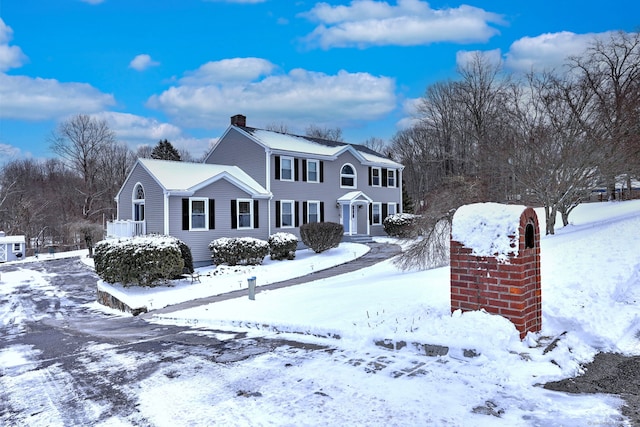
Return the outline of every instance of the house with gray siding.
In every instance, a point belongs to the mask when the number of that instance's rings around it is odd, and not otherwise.
[[[209,242],[220,237],[254,237],[266,240],[274,233],[286,232],[299,236],[299,226],[311,222],[334,222],[342,224],[347,238],[367,237],[385,234],[382,222],[385,216],[402,212],[402,165],[363,146],[248,127],[244,115],[231,117],[231,124],[205,157],[203,163],[174,162],[139,158],[117,195],[118,219],[108,224],[108,236],[127,236],[155,233],[175,236],[190,245],[196,266],[210,263]]]
[[[4,231],[0,231],[0,262],[4,262],[13,261],[21,259],[25,256],[26,240],[24,235],[19,235],[7,236]]]

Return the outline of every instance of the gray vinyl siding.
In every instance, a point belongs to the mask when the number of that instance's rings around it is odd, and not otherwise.
[[[232,128],[218,144],[206,159],[206,163],[213,164],[233,165],[239,167],[250,176],[265,188],[267,188],[266,177],[266,154],[265,149],[254,141],[241,134],[236,130]]]
[[[215,199],[215,229],[211,230],[197,231],[182,230],[182,199],[187,197],[172,196],[169,200],[169,230],[171,235],[185,242],[191,249],[195,266],[211,265],[211,255],[208,246],[211,241],[221,237],[252,237],[268,241],[268,219],[267,200],[258,200],[259,229],[232,229],[231,210],[231,200],[244,199],[251,199],[251,196],[225,180],[220,180],[196,192],[192,197]]]
[[[132,207],[133,193],[134,189],[137,183],[142,184],[145,194],[145,214],[146,230],[148,234],[164,234],[164,194],[162,189],[140,164],[136,164],[129,177],[123,186],[119,195],[118,212],[118,219],[125,220],[133,220],[133,211]]]
[[[311,156],[307,157],[297,156],[280,156],[297,158],[298,179],[291,181],[275,180],[276,166],[275,156],[271,156],[271,189],[274,197],[271,202],[272,216],[272,232],[286,232],[291,233],[299,237],[299,227],[278,227],[276,213],[278,201],[291,200],[299,202],[297,214],[299,218],[299,225],[303,225],[303,203],[307,201],[319,201],[324,203],[324,221],[340,223],[341,208],[336,207],[337,199],[352,191],[361,191],[375,202],[401,204],[401,190],[399,186],[391,188],[387,187],[374,187],[369,185],[369,167],[362,164],[353,154],[345,152],[336,160],[324,160]],[[306,159],[323,161],[323,183],[304,182],[302,175],[302,162]],[[356,188],[340,188],[340,172],[343,166],[348,163],[356,169]],[[357,233],[366,235],[369,218],[369,213],[366,209],[362,208],[357,211],[358,221]],[[370,235],[386,235],[382,225],[370,225]],[[400,175],[397,171],[396,185]]]

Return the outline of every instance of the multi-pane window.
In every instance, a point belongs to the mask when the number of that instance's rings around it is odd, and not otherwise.
[[[396,187],[396,171],[392,169],[388,169],[387,172],[387,187]]]
[[[372,167],[371,170],[371,185],[377,187],[381,186],[381,169],[378,167]]]
[[[396,203],[388,203],[387,206],[387,216],[394,215],[397,213],[397,207]]]
[[[208,208],[207,203],[208,199],[191,199],[190,208],[191,206],[191,225],[190,227],[192,230],[197,229],[207,229],[207,213]]]
[[[307,202],[307,222],[309,223],[316,222],[320,222],[320,202],[318,201],[311,201]]]
[[[280,215],[281,221],[281,227],[294,227],[294,201],[281,201],[280,206],[281,211]]]
[[[13,243],[13,252],[15,253],[20,251],[21,249],[21,244],[19,243]]]
[[[144,190],[141,184],[138,183],[134,189],[133,200],[133,221],[144,221],[145,217],[144,218],[145,197]]]
[[[293,181],[293,168],[294,162],[293,158],[287,157],[281,157],[280,162],[280,180]]]
[[[340,175],[341,183],[341,187],[356,188],[356,175],[355,170],[351,164],[345,164],[341,169],[341,177]]]
[[[253,204],[251,200],[237,200],[237,220],[238,228],[252,228],[252,224],[253,210],[252,208]]]
[[[381,210],[381,203],[373,203],[372,206],[372,223],[373,225],[377,225],[381,224],[381,215],[382,217]]]
[[[307,160],[306,163],[307,176],[306,178],[307,182],[319,182],[319,161],[317,160]]]

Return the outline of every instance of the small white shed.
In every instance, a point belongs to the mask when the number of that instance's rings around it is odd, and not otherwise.
[[[18,260],[25,256],[26,243],[24,235],[6,236],[5,231],[0,231],[0,262],[4,262]]]

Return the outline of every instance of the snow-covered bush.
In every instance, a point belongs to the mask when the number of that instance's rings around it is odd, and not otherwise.
[[[109,283],[120,283],[126,286],[134,285],[145,286],[154,286],[160,282],[174,278],[181,275],[185,265],[179,239],[169,236],[149,235],[117,240],[104,240],[96,244],[94,251],[94,260],[96,272],[101,279]]]
[[[345,230],[341,224],[330,222],[315,222],[304,224],[300,227],[300,234],[302,242],[316,253],[320,253],[326,250],[333,248],[338,247],[342,239]]]
[[[238,265],[257,265],[261,264],[264,258],[269,252],[269,245],[267,241],[249,237],[243,237],[241,238],[221,238],[214,240],[209,244],[209,248],[212,254],[212,258],[213,264],[217,265],[226,264],[231,266]]]
[[[396,237],[405,238],[414,236],[416,233],[415,228],[416,222],[421,216],[407,213],[400,213],[387,216],[383,221],[383,226],[386,233],[392,237]]]
[[[279,232],[270,236],[268,241],[271,260],[281,260],[286,259],[291,260],[295,258],[295,253],[297,248],[298,240],[296,236],[290,233]]]

